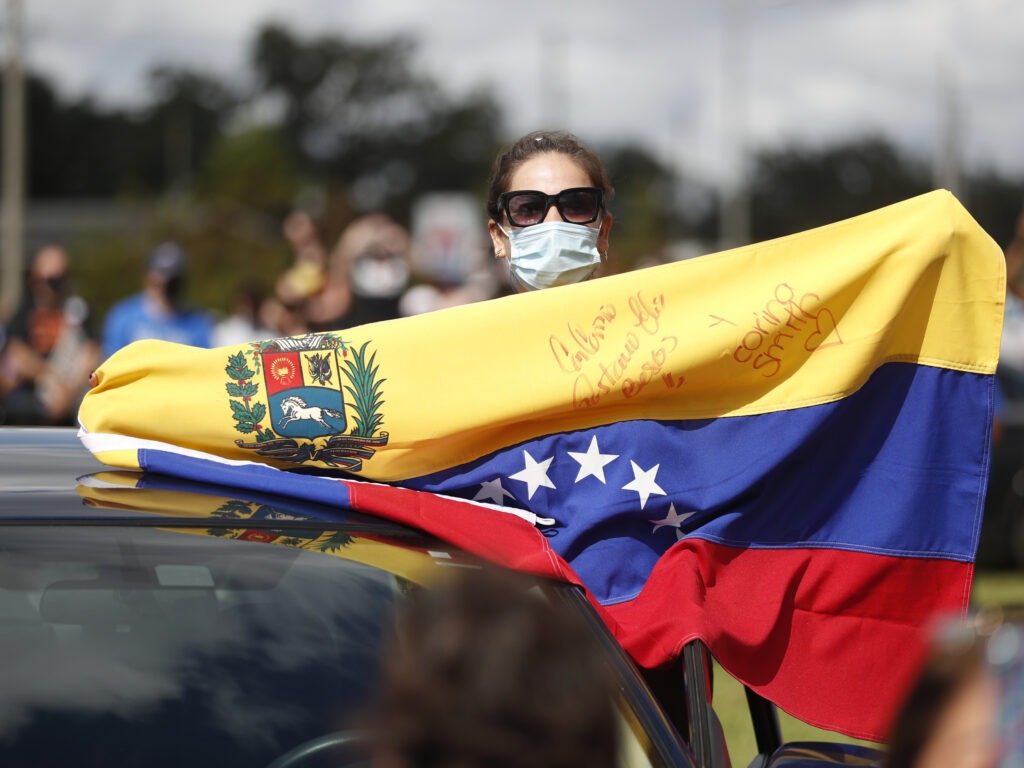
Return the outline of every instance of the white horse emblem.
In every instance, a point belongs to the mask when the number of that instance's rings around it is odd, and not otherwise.
[[[299,396],[290,396],[283,399],[281,403],[282,417],[278,423],[281,428],[295,421],[306,420],[311,420],[328,429],[333,428],[324,420],[325,416],[333,418],[344,419],[344,414],[336,409],[316,406],[310,406]]]

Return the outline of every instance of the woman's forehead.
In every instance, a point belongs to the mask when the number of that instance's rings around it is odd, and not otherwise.
[[[558,152],[547,152],[530,158],[517,167],[510,177],[508,191],[531,189],[553,194],[568,188],[586,186],[592,186],[592,182],[584,168],[571,156]]]

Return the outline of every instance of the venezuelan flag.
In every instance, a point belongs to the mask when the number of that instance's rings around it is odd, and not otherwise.
[[[214,469],[279,475],[337,495],[340,481],[279,471],[296,469],[372,479],[484,503],[466,539],[495,518],[494,508],[523,510],[545,535],[530,540],[572,566],[628,651],[644,666],[658,666],[699,636],[728,671],[802,720],[859,737],[880,740],[922,656],[926,626],[937,616],[966,610],[987,476],[1005,278],[1002,252],[949,193],[939,191],[845,221],[780,239],[644,271],[344,331],[212,350],[140,341],[107,360],[79,413],[86,445],[108,464],[180,473],[190,451],[216,457]],[[429,514],[417,524],[445,528]]]

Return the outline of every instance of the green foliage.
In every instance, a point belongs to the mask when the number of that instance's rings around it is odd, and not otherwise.
[[[403,36],[366,41],[331,35],[302,39],[282,25],[269,25],[261,29],[252,47],[251,59],[261,90],[284,103],[281,130],[303,174],[309,178],[329,178],[357,191],[355,195],[359,208],[383,210],[403,221],[413,198],[426,190],[472,188],[486,178],[498,138],[499,110],[488,92],[478,91],[458,101],[449,97],[436,82],[418,73],[414,66],[415,43]]]
[[[253,209],[259,211],[286,211],[300,188],[300,180],[283,134],[277,128],[260,126],[233,133],[220,135],[213,143],[209,157],[197,186],[199,194],[205,199],[240,209]]]
[[[378,367],[375,363],[375,352],[367,362],[365,354],[369,342],[365,342],[358,351],[353,349],[351,357],[346,356],[345,361],[351,385],[346,385],[345,389],[353,397],[353,407],[356,413],[352,435],[357,436],[374,436],[384,419],[379,409],[384,403],[381,387],[385,379],[377,379]]]
[[[246,359],[243,351],[229,355],[225,371],[230,380],[224,385],[230,398],[237,398],[228,401],[235,423],[235,430],[245,435],[256,433],[257,442],[264,442],[277,436],[271,430],[261,428],[260,423],[267,415],[267,408],[263,403],[250,401],[259,391],[258,384],[251,381],[255,373],[246,363]]]
[[[756,242],[808,229],[864,213],[929,191],[930,183],[926,165],[921,161],[900,155],[893,145],[878,137],[867,137],[850,142],[814,149],[795,147],[763,152],[757,156],[752,184],[752,234]]]
[[[613,230],[609,256],[613,272],[630,271],[646,258],[657,257],[677,229],[678,213],[675,209],[673,191],[676,181],[674,174],[640,147],[625,145],[601,152],[616,190],[614,199],[608,207],[613,214]]]
[[[255,372],[249,368],[246,362],[245,356],[242,352],[238,352],[229,356],[228,361],[228,365],[224,368],[230,379],[240,381],[253,378]],[[244,396],[242,395],[233,395],[236,396]]]
[[[225,315],[243,286],[268,291],[292,258],[281,232],[282,217],[312,190],[318,221],[328,246],[357,214],[378,209],[407,224],[412,205],[421,194],[441,190],[471,191],[482,195],[496,149],[514,137],[502,136],[502,115],[490,91],[483,87],[457,98],[417,67],[415,41],[402,37],[356,39],[337,33],[306,35],[274,23],[259,30],[251,41],[249,71],[223,80],[182,67],[156,67],[150,74],[149,102],[133,110],[104,108],[87,99],[66,100],[44,79],[29,72],[26,91],[31,140],[27,148],[30,199],[114,199],[130,215],[130,224],[83,227],[67,240],[76,269],[78,290],[89,299],[97,327],[114,301],[139,289],[147,252],[161,239],[177,239],[191,256],[186,296],[193,303]],[[822,146],[795,145],[758,152],[751,177],[753,240],[763,240],[849,217],[929,190],[928,158],[909,157],[875,135]],[[698,190],[703,201],[713,197],[703,181],[688,175],[678,178],[645,147],[625,144],[600,148],[616,186],[610,272],[624,271],[662,253],[676,239],[698,236],[709,242],[717,238],[718,217],[713,204],[690,205],[680,190]],[[970,211],[1001,245],[1008,240],[1024,198],[1024,180],[986,171],[967,178],[959,195]]]

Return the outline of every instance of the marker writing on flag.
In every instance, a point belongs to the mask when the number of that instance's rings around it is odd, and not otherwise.
[[[561,370],[567,373],[579,372],[590,359],[599,352],[605,338],[608,325],[615,320],[617,313],[615,306],[610,304],[602,304],[591,322],[588,332],[570,324],[566,327],[568,334],[574,345],[572,349],[553,334],[549,339],[549,345]]]
[[[776,285],[773,298],[766,302],[762,310],[754,313],[754,325],[744,334],[738,347],[734,350],[733,359],[743,365],[749,364],[767,378],[775,377],[781,370],[785,352],[792,347],[795,340],[803,336],[802,349],[810,354],[821,348],[842,343],[833,313],[826,307],[813,307],[814,303],[820,302],[820,297],[812,292],[804,293],[798,301],[793,289],[787,282]],[[826,343],[831,337],[835,339]]]
[[[679,345],[676,336],[665,336],[648,347],[649,339],[660,334],[660,320],[666,301],[663,293],[648,299],[640,291],[628,298],[630,329],[615,335],[613,325],[620,315],[613,303],[602,304],[591,320],[587,330],[571,323],[567,324],[565,338],[553,333],[549,338],[549,347],[560,371],[574,376],[572,401],[575,408],[591,407],[598,404],[601,398],[618,390],[624,398],[633,397],[662,372],[668,355]],[[666,386],[674,388],[685,382],[685,377],[669,375],[662,376]],[[605,349],[606,345],[615,345],[613,349]]]

